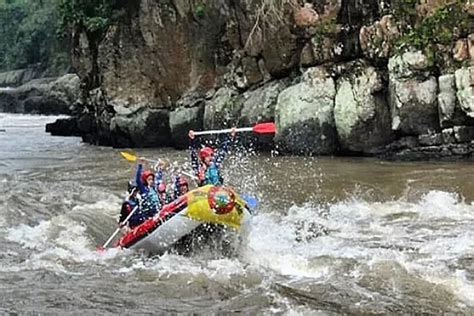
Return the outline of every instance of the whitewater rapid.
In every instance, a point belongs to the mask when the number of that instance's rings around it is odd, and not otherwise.
[[[258,212],[233,253],[228,256],[212,245],[186,255],[171,251],[161,256],[147,256],[138,252],[114,249],[98,253],[95,248],[104,242],[114,229],[127,181],[133,173],[133,166],[122,160],[116,149],[88,146],[76,138],[52,137],[44,133],[42,127],[49,117],[9,115],[1,114],[0,125],[8,125],[7,138],[1,135],[0,184],[3,194],[0,204],[0,273],[1,285],[0,312],[31,313],[160,313],[170,312],[215,314],[228,312],[300,314],[325,313],[474,313],[474,193],[470,183],[474,173],[474,166],[468,163],[389,163],[366,159],[340,159],[288,157],[232,152],[224,166],[224,174],[229,183],[242,192],[253,192],[259,200]],[[188,157],[185,151],[147,149],[140,152],[149,157],[167,157],[178,165],[186,165]]]

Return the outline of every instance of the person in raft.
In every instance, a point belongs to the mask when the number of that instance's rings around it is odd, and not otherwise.
[[[189,192],[189,184],[187,179],[182,175],[177,175],[174,180],[173,187],[173,200],[177,199],[181,196]]]
[[[158,187],[159,183],[154,180],[159,179],[162,169],[164,165],[162,163],[160,168],[159,168],[155,175],[151,170],[147,170],[143,171],[143,167],[145,160],[144,158],[139,158],[136,173],[136,179],[135,179],[140,195],[142,199],[141,208],[139,213],[140,223],[153,216],[161,209],[161,205],[158,193]]]
[[[138,193],[138,189],[136,185],[131,182],[128,182],[128,186],[127,190],[128,194],[123,203],[122,204],[120,215],[119,222],[120,227],[124,227],[127,223],[124,222],[127,217],[136,207],[140,207],[140,196]],[[139,210],[135,210],[134,214],[132,215],[128,221],[128,225],[130,228],[134,228],[142,222],[140,212]]]
[[[160,203],[161,207],[171,202],[171,196],[167,193],[166,188],[166,184],[163,178],[164,172],[166,165],[164,161],[160,160],[154,167],[156,173],[155,174],[155,186],[157,190]]]
[[[225,139],[221,144],[217,150],[207,146],[202,148],[198,152],[193,129],[189,131],[188,135],[190,139],[191,161],[193,170],[198,178],[198,186],[210,185],[223,185],[223,179],[220,173],[220,166],[228,150],[230,143],[234,140],[236,133],[236,129],[235,127],[231,129],[230,136]]]

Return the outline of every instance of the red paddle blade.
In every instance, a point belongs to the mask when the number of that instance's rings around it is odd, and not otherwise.
[[[276,127],[274,122],[269,122],[265,123],[260,123],[255,125],[252,130],[253,130],[253,132],[262,134],[271,133],[275,133],[276,131]]]

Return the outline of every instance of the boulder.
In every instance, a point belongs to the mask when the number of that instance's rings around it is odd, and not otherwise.
[[[383,84],[379,73],[373,67],[361,66],[363,67],[347,77],[341,77],[338,81],[338,88],[335,100],[334,117],[340,145],[343,150],[356,152],[371,153],[377,148],[388,144],[392,139],[392,134],[390,126],[390,112],[383,88]]]
[[[172,145],[172,141],[169,123],[169,111],[164,109],[157,109],[141,108],[136,112],[128,116],[117,115],[113,116],[110,120],[109,128],[112,142],[118,142],[114,146],[152,147],[157,146],[168,146]],[[123,139],[130,139],[129,145]],[[120,141],[113,139],[116,138]]]
[[[228,128],[235,125],[237,123],[240,111],[240,106],[237,102],[238,91],[230,88],[224,87],[219,89],[211,100],[206,103],[204,113],[204,129],[208,130],[213,129]]]
[[[457,142],[460,143],[470,143],[474,138],[474,126],[454,126],[453,128],[454,136]]]
[[[438,84],[434,76],[430,75],[429,67],[432,65],[427,58],[420,52],[410,52],[402,55],[390,58],[388,67],[389,69],[389,99],[391,111],[392,123],[392,129],[405,135],[419,135],[440,130],[437,97]]]
[[[242,96],[240,101],[241,103],[240,109],[241,107],[239,122],[239,126],[251,126],[257,123],[261,122],[274,121],[275,115],[275,109],[280,92],[284,90],[289,84],[287,80],[276,80],[278,81],[273,81],[257,89],[245,92]]]
[[[458,69],[455,73],[456,84],[457,92],[457,99],[459,103],[461,108],[469,117],[474,118],[474,66],[470,66],[472,67]]]
[[[81,136],[81,132],[78,128],[77,121],[75,118],[65,118],[63,119],[59,119],[52,123],[46,124],[46,132],[51,133],[51,135],[56,136]]]
[[[22,85],[34,79],[40,78],[43,72],[39,69],[34,67],[29,68],[21,69],[4,72],[0,73],[0,87],[17,87]]]
[[[80,84],[80,79],[75,74],[70,74],[57,78],[45,78],[32,80],[26,84],[19,87],[0,91],[0,111],[19,113],[52,114],[72,114],[75,108],[80,102],[81,97]]]
[[[334,80],[329,75],[325,69],[321,67],[314,67],[306,70],[301,79],[300,83],[291,86],[282,91],[279,95],[275,112],[276,117],[277,133],[275,136],[275,142],[285,150],[292,153],[311,154],[331,154],[335,152],[337,148],[337,137],[334,119],[334,100],[336,93]]]
[[[284,90],[289,84],[288,80],[279,80],[270,82],[259,88],[244,93],[239,100],[241,110],[240,113],[238,126],[246,127],[255,125],[256,123],[267,122],[273,122],[275,119],[275,109],[280,92]],[[243,144],[260,148],[271,148],[273,145],[274,134],[242,133],[239,138]]]
[[[474,123],[473,119],[469,118],[466,114],[461,108],[456,96],[457,90],[456,92],[455,74],[446,74],[448,75],[443,75],[438,78],[439,88],[438,100],[439,116],[440,124],[442,128],[451,127],[455,125],[468,124]]]
[[[433,134],[427,134],[419,135],[418,138],[419,144],[422,146],[438,146],[442,144],[443,142],[443,137],[442,133],[435,133]]]
[[[188,134],[189,129],[198,130],[203,130],[204,105],[204,101],[198,103],[193,107],[177,107],[174,111],[170,112],[170,127],[171,135],[175,147],[183,149],[188,147],[189,143]]]

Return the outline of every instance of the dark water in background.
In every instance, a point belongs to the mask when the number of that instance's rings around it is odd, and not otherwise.
[[[258,197],[259,206],[248,235],[232,256],[225,256],[218,249],[206,248],[186,256],[170,253],[161,256],[147,257],[137,252],[113,250],[103,253],[96,253],[96,246],[102,244],[115,229],[115,221],[128,178],[133,174],[133,165],[121,158],[117,149],[97,147],[81,143],[79,138],[52,137],[44,133],[44,124],[56,118],[0,114],[0,145],[0,266],[0,313],[83,314],[139,314],[173,312],[196,313],[225,313],[229,312],[290,314],[375,313],[409,312],[474,314],[474,165],[470,163],[411,163],[385,162],[372,159],[344,158],[273,157],[269,154],[243,154],[234,151],[225,162],[223,169],[227,182],[241,192],[252,192]],[[189,169],[187,152],[168,149],[140,150],[140,155],[152,158],[165,157],[174,163],[171,167]]]

